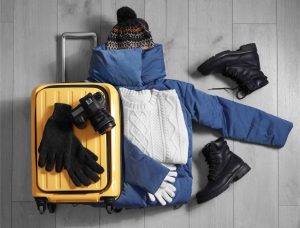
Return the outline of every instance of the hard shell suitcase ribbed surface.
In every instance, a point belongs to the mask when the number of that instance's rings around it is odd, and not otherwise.
[[[117,199],[120,194],[121,188],[121,162],[120,139],[121,135],[120,118],[120,99],[117,91],[113,86],[103,83],[61,83],[57,84],[50,84],[42,85],[34,89],[32,93],[31,125],[32,127],[32,193],[36,200],[38,208],[40,212],[44,211],[47,205],[50,212],[52,210],[48,207],[56,203],[73,203],[112,202]],[[47,121],[53,112],[54,104],[59,102],[68,104],[75,108],[79,103],[79,99],[83,97],[88,93],[93,93],[100,92],[105,98],[108,103],[110,113],[115,119],[116,125],[111,131],[103,135],[101,135],[94,130],[89,121],[87,127],[83,129],[73,128],[74,133],[85,147],[86,147],[97,155],[99,164],[106,170],[100,176],[100,181],[94,183],[87,187],[86,186],[76,187],[69,178],[68,174],[65,169],[60,173],[56,173],[55,170],[48,172],[43,168],[38,167],[37,163],[38,159],[38,148],[42,138],[44,128]]]

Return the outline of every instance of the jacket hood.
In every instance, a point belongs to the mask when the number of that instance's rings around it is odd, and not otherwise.
[[[143,86],[166,77],[163,51],[162,44],[156,44],[153,48],[146,50],[141,48],[123,49],[114,50],[112,49],[107,49],[106,44],[103,44],[93,49],[89,72],[89,81],[109,83],[115,86]]]

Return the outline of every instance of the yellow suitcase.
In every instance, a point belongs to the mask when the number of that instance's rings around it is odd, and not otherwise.
[[[120,110],[120,100],[118,92],[113,86],[103,83],[61,83],[57,84],[48,84],[39,86],[33,90],[32,95],[31,120],[32,140],[32,194],[36,201],[38,209],[43,214],[48,207],[49,212],[54,212],[56,203],[104,203],[108,205],[112,203],[119,197],[121,190],[121,150],[120,145],[121,141]],[[83,145],[95,153],[99,157],[98,161],[105,171],[100,176],[100,181],[94,183],[87,187],[77,187],[73,184],[65,169],[60,173],[56,173],[55,170],[47,173],[44,168],[37,167],[38,155],[38,149],[42,136],[45,124],[53,111],[54,103],[59,102],[68,104],[75,108],[79,103],[79,99],[89,93],[95,93],[98,92],[103,93],[109,105],[110,113],[115,119],[116,125],[112,130],[104,135],[95,132],[89,122],[87,128],[81,129],[73,128],[74,133],[81,141]]]

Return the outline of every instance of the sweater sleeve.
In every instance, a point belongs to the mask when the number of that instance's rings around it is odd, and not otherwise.
[[[123,145],[124,166],[125,174],[124,172],[126,182],[137,186],[145,190],[146,191],[154,194],[158,189],[169,171],[169,169],[164,166],[160,163],[146,155],[136,146],[133,144],[124,136]]]
[[[194,86],[190,84],[186,84],[184,100],[185,105],[191,115],[193,120],[201,124],[218,131],[225,137],[227,137],[249,142],[267,145],[277,147],[282,147],[286,142],[288,135],[294,125],[290,122],[267,113],[258,109],[231,101],[220,97],[207,94],[194,88]]]

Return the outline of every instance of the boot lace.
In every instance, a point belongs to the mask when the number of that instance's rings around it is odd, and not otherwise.
[[[237,90],[236,94],[236,98],[238,99],[242,99],[247,96],[247,91],[245,91],[244,87],[244,85],[248,83],[248,80],[245,80],[246,70],[243,69],[241,72],[238,71],[234,68],[226,68],[226,70],[224,74],[224,76],[228,77],[235,81],[238,85],[238,86],[231,88],[233,87],[231,87],[211,88],[207,90],[223,90],[227,91],[228,90],[233,90],[231,91]]]
[[[211,147],[211,145],[209,145],[205,148],[204,149],[205,161],[206,161],[209,167],[208,177],[207,175],[208,180],[216,180],[218,172],[218,168],[220,167],[221,162],[216,153],[212,152]]]
[[[206,159],[204,160],[208,163],[209,169],[209,173],[207,177],[210,180],[216,180],[217,176],[218,166],[219,168],[220,162],[218,159],[214,158],[210,159]]]

